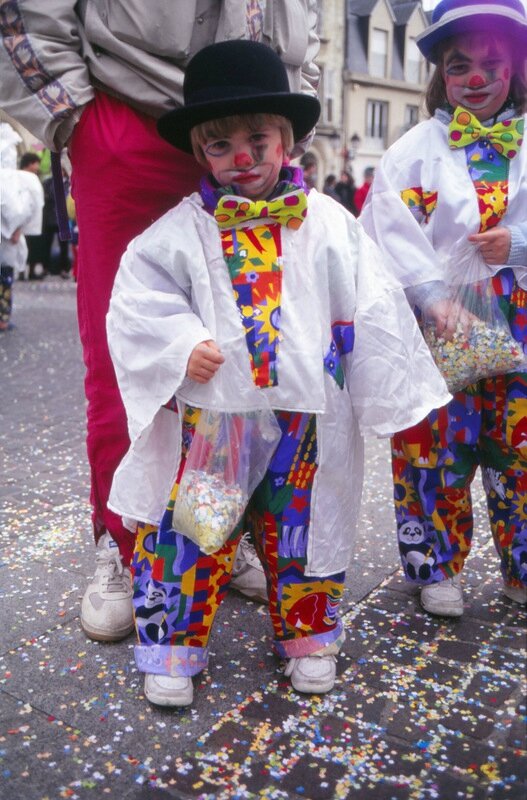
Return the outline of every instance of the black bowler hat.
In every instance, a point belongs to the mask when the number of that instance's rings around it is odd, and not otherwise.
[[[157,122],[157,130],[163,138],[176,147],[187,152],[192,152],[190,132],[195,125],[211,120],[241,114],[267,113],[282,115],[292,123],[294,140],[299,141],[310,132],[316,123],[320,114],[320,103],[314,96],[291,92],[285,67],[279,57],[270,47],[257,42],[242,40],[233,40],[210,45],[202,49],[192,58],[187,66],[183,86],[184,106],[164,114]]]

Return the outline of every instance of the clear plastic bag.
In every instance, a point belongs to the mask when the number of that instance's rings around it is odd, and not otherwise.
[[[526,361],[521,344],[513,338],[508,322],[501,309],[486,265],[476,248],[464,242],[453,247],[447,262],[446,275],[449,295],[442,302],[442,319],[438,319],[438,303],[432,303],[423,312],[423,334],[436,363],[444,378],[450,391],[455,392],[481,379],[525,368]]]
[[[242,413],[233,413],[211,409],[202,409],[187,456],[173,511],[173,527],[196,543],[204,553],[209,554],[218,551],[228,538],[241,518],[253,491],[264,476],[281,434],[280,428],[270,407]]]

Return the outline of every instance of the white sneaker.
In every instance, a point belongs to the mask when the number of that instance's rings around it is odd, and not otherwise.
[[[129,635],[134,627],[132,596],[133,592],[130,569],[122,566],[117,544],[106,531],[100,538],[96,547],[96,572],[86,590],[82,601],[80,621],[84,632],[92,639],[103,641],[118,641]]]
[[[527,587],[524,586],[520,587],[507,585],[504,581],[503,588],[503,592],[508,598],[517,603],[523,605],[527,604]]]
[[[179,707],[191,705],[193,698],[193,683],[191,677],[172,677],[170,676],[146,673],[144,684],[144,692],[147,699],[153,704],[158,705],[172,707]]]
[[[333,689],[336,676],[336,655],[313,654],[309,656],[294,658],[290,658],[283,674],[290,677],[293,688],[299,692],[314,694],[325,693]]]
[[[464,608],[460,574],[439,582],[421,587],[420,598],[421,604],[426,611],[432,614],[441,616],[458,617],[462,616]]]
[[[267,585],[264,571],[253,544],[250,540],[250,534],[245,533],[239,542],[231,575],[230,588],[235,590],[248,597],[257,600],[262,603],[268,603]]]

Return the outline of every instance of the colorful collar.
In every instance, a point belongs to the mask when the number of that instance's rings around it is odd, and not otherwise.
[[[303,179],[303,171],[301,167],[284,166],[280,172],[279,179],[273,191],[267,200],[274,200],[279,197],[302,189],[307,195],[309,190]],[[205,207],[208,213],[213,214],[217,207],[220,198],[227,195],[232,196],[236,196],[232,186],[220,186],[210,174],[201,179],[199,191]]]

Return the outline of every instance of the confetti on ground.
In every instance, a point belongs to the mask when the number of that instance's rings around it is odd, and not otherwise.
[[[526,691],[526,612],[500,594],[497,562],[484,517],[484,500],[478,483],[475,489],[476,543],[465,574],[466,612],[460,621],[433,619],[421,611],[413,591],[399,573],[393,526],[387,443],[368,442],[368,466],[360,531],[344,604],[347,637],[338,660],[338,680],[333,692],[322,698],[295,695],[270,650],[267,610],[232,593],[216,619],[209,669],[195,680],[195,707],[178,711],[154,708],[145,701],[133,657],[133,637],[112,646],[87,640],[78,625],[79,604],[93,561],[88,502],[88,472],[84,453],[82,365],[75,326],[74,285],[49,281],[15,287],[15,330],[0,342],[0,362],[15,402],[2,404],[0,435],[3,476],[0,507],[0,592],[4,621],[0,663],[0,795],[15,800],[97,800],[108,797],[123,800],[252,800],[335,800],[353,798],[368,800],[524,800],[527,792]]]

